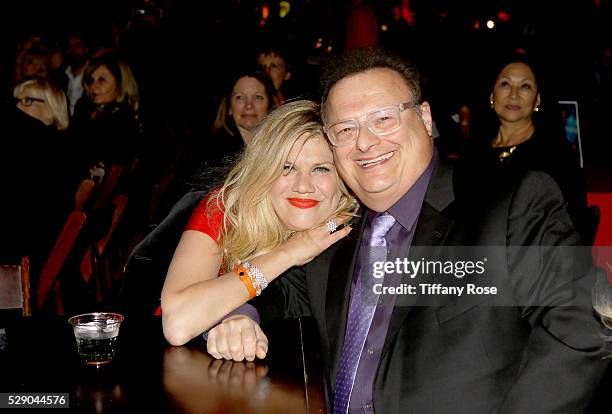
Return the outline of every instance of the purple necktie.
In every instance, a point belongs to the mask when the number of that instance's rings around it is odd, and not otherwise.
[[[343,414],[347,413],[358,364],[376,307],[378,297],[373,290],[373,285],[376,280],[371,273],[373,262],[386,260],[386,243],[385,236],[395,222],[394,217],[385,212],[372,220],[372,233],[367,254],[367,264],[362,270],[351,298],[348,315],[347,325],[335,383],[333,414]]]

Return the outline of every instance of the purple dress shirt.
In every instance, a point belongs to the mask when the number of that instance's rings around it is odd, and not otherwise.
[[[349,405],[349,413],[374,413],[373,388],[375,376],[380,362],[382,352],[395,301],[395,296],[387,294],[381,296],[374,314],[358,366]],[[395,218],[396,222],[386,235],[388,250],[387,261],[393,261],[397,258],[403,259],[407,254],[412,242],[417,221],[433,170],[437,164],[437,154],[435,152],[428,167],[411,188],[388,212]],[[371,225],[373,219],[377,213],[367,209],[367,221],[362,238],[358,260],[359,265],[365,260],[361,252],[367,252],[372,230]],[[358,265],[355,270],[352,287],[352,295],[356,292],[355,286],[360,275],[360,269],[364,266]],[[390,286],[399,284],[399,277],[392,280],[384,279],[384,286]]]

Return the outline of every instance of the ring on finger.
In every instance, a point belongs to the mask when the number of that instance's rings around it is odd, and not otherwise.
[[[327,230],[330,234],[336,231],[338,226],[334,218],[329,218],[326,223],[326,226]]]

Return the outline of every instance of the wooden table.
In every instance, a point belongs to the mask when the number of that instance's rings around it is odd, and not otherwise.
[[[253,363],[214,360],[206,353],[204,341],[199,339],[183,347],[170,347],[163,338],[160,318],[153,318],[143,321],[126,319],[121,328],[119,354],[111,365],[98,368],[82,365],[78,358],[71,328],[65,319],[18,318],[8,323],[0,321],[0,393],[25,392],[68,393],[70,409],[61,411],[88,413],[260,413],[273,414],[326,413],[326,406],[316,334],[310,320],[288,320],[277,325],[270,332],[270,350],[266,360]],[[593,414],[612,413],[612,366],[611,364],[587,413]]]
[[[141,321],[127,319],[121,327],[119,353],[110,365],[98,367],[83,366],[78,359],[72,330],[65,319],[46,319],[21,318],[0,324],[2,339],[0,343],[0,392],[24,392],[69,393],[70,411],[89,413],[292,413],[322,413],[326,412],[319,356],[312,326],[303,320],[287,320],[276,326],[270,333],[270,352],[265,360],[252,363],[215,360],[206,353],[204,340],[198,339],[183,347],[171,347],[163,338],[160,318]]]

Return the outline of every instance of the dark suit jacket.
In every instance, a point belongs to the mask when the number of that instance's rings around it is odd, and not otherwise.
[[[517,413],[582,412],[586,410],[606,365],[602,358],[603,341],[599,324],[591,309],[590,296],[593,272],[589,270],[588,258],[568,269],[560,265],[559,250],[538,248],[535,255],[510,246],[552,246],[577,244],[578,238],[569,220],[559,189],[545,173],[527,173],[519,179],[502,183],[496,188],[480,188],[464,196],[465,202],[453,196],[452,169],[440,163],[430,182],[408,257],[416,261],[423,257],[434,260],[453,251],[453,246],[491,246],[487,273],[501,289],[498,296],[437,296],[438,303],[422,302],[423,297],[399,297],[392,315],[374,385],[374,404],[376,413]],[[313,316],[318,326],[322,354],[331,396],[346,326],[351,278],[364,225],[364,219],[355,234],[332,246],[304,267],[295,268],[277,280],[254,302],[264,325],[277,317]],[[467,277],[454,283],[470,282]]]

